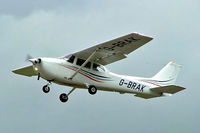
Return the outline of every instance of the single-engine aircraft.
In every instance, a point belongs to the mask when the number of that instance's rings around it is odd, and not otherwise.
[[[158,97],[169,96],[182,90],[186,88],[174,85],[181,66],[171,61],[154,76],[150,78],[135,77],[116,74],[109,71],[104,66],[120,60],[126,58],[128,54],[132,52],[147,43],[153,39],[152,37],[145,36],[138,33],[132,33],[107,42],[106,42],[72,54],[65,56],[57,58],[48,58],[44,57],[38,58],[31,58],[27,59],[33,64],[22,68],[12,71],[17,74],[31,77],[32,76],[37,76],[38,81],[40,77],[49,82],[45,85],[44,85],[42,89],[44,93],[48,93],[50,90],[50,84],[55,83],[60,85],[71,86],[72,88],[68,94],[62,93],[59,98],[61,102],[68,102],[68,97],[76,88],[87,89],[90,94],[93,95],[99,90],[103,91],[118,92],[121,94],[127,93],[134,94],[134,96],[147,99],[152,98]]]

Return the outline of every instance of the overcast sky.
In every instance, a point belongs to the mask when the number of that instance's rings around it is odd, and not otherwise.
[[[200,79],[200,43],[199,39],[200,33],[200,0],[181,0],[177,1],[171,0],[164,1],[158,0],[142,0],[138,1],[134,0],[49,0],[0,0],[0,55],[1,67],[0,71],[1,75],[0,104],[0,132],[5,133],[37,133],[46,132],[50,133],[79,132],[91,133],[114,132],[122,132],[167,133],[171,132],[192,133],[199,133],[200,113],[200,89],[198,83]],[[87,90],[76,90],[70,95],[68,103],[63,104],[59,100],[59,95],[64,92],[68,92],[71,88],[52,84],[50,94],[43,94],[41,87],[47,83],[43,80],[37,81],[36,77],[30,78],[13,74],[11,71],[16,68],[31,64],[24,61],[27,54],[37,57],[57,57],[69,54],[108,40],[125,35],[132,32],[137,32],[154,37],[152,41],[132,53],[125,59],[107,66],[108,69],[116,73],[136,76],[151,77],[165,65],[172,60],[184,66],[177,80],[177,85],[186,87],[187,89],[169,97],[146,100],[127,94],[121,95],[117,93],[102,92],[100,91],[94,96],[90,95]]]

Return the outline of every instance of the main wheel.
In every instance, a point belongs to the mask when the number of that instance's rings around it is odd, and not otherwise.
[[[91,85],[93,86],[89,86],[88,91],[91,95],[92,95],[96,94],[97,90],[95,86]]]
[[[50,91],[50,87],[47,85],[45,85],[45,87],[44,85],[42,89],[44,93],[48,93]]]
[[[60,98],[60,101],[63,102],[67,102],[68,100],[68,95],[64,93],[62,93],[59,98]]]

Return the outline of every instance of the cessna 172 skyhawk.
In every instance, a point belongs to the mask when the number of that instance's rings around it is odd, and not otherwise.
[[[28,60],[33,64],[30,66],[24,67],[13,71],[14,73],[26,76],[38,76],[38,81],[41,77],[49,82],[43,88],[43,93],[48,93],[50,89],[49,85],[53,82],[60,85],[71,86],[72,90],[67,94],[64,93],[59,96],[61,102],[65,102],[68,100],[68,96],[77,88],[88,89],[89,94],[93,95],[99,90],[105,91],[118,92],[121,94],[128,93],[134,94],[134,96],[143,98],[147,99],[157,97],[167,96],[176,93],[186,88],[174,85],[176,79],[181,67],[173,62],[170,62],[154,76],[151,78],[145,78],[129,76],[119,75],[111,72],[107,70],[104,66],[125,58],[130,53],[153,39],[153,38],[136,33],[132,33],[125,36],[106,42],[72,54],[70,55],[58,58],[32,58]]]

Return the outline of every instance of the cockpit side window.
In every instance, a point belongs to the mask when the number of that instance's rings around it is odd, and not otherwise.
[[[76,64],[80,66],[85,62],[85,60],[78,58]],[[89,70],[91,66],[91,62],[88,62],[84,67],[88,68]]]
[[[89,69],[90,69],[91,65],[91,62],[89,62],[84,66]]]
[[[78,58],[76,64],[80,66],[85,62],[85,60]]]

